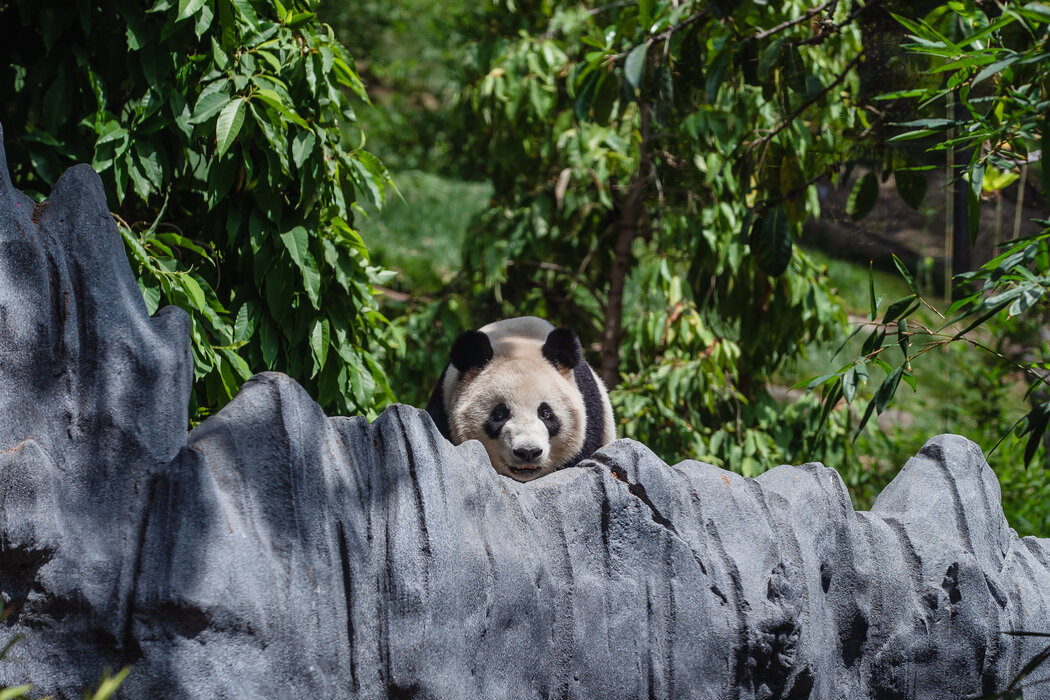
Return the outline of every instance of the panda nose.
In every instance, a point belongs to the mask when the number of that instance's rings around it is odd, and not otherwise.
[[[528,447],[530,448],[517,448],[513,449],[513,454],[518,458],[526,462],[531,462],[541,455],[542,451],[542,448]]]

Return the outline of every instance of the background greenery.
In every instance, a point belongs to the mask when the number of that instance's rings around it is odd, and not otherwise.
[[[576,329],[610,387],[622,435],[640,439],[669,462],[696,457],[751,476],[778,464],[818,460],[840,471],[858,508],[865,508],[928,437],[948,430],[979,442],[1000,479],[1007,518],[1020,534],[1050,535],[1050,488],[1044,444],[1050,419],[1045,290],[1049,287],[1050,3],[1009,0],[829,0],[825,2],[694,0],[450,0],[155,0],[151,6],[124,0],[0,0],[0,117],[15,186],[41,200],[67,166],[89,161],[100,174],[149,311],[173,303],[191,313],[196,379],[190,411],[194,422],[221,408],[253,372],[274,368],[296,377],[329,412],[374,415],[393,400],[423,405],[456,334],[503,316],[537,314]],[[869,263],[831,257],[812,234],[814,222],[833,220],[834,189],[844,190],[841,215],[863,229],[887,206],[919,208],[926,228],[948,218],[973,262],[950,285],[886,253]],[[104,678],[95,697],[112,695],[126,671]],[[991,228],[999,246],[983,251],[973,244]],[[0,689],[2,697],[24,697],[31,687]]]
[[[661,0],[610,3],[513,0],[479,2],[252,0],[158,0],[153,4],[0,0],[0,27],[10,70],[0,72],[0,110],[16,186],[40,198],[72,162],[90,161],[102,176],[148,306],[175,303],[191,312],[197,380],[192,409],[196,421],[221,407],[252,372],[277,368],[300,380],[329,412],[375,414],[394,399],[422,406],[456,333],[506,315],[537,314],[575,328],[611,388],[621,434],[641,440],[669,461],[697,457],[752,476],[778,463],[820,460],[842,472],[858,507],[865,507],[925,439],[944,430],[968,435],[988,451],[1013,430],[990,457],[1001,479],[1008,518],[1021,533],[1050,534],[1043,436],[1050,414],[1043,383],[1047,224],[968,276],[953,292],[885,257],[874,270],[821,253],[807,227],[829,212],[822,190],[847,187],[843,215],[865,227],[880,200],[923,209],[929,223],[944,217],[947,195],[959,188],[975,235],[992,199],[1045,206],[1049,5],[1038,2],[744,2]],[[944,188],[937,178],[950,151],[964,186]]]

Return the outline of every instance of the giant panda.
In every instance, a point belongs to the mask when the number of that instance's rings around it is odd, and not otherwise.
[[[528,481],[573,465],[615,439],[615,423],[605,384],[584,360],[577,334],[566,328],[558,328],[538,317],[519,317],[495,322],[476,330],[463,332],[452,344],[448,363],[426,407],[441,434],[456,445],[474,438],[484,445],[496,472],[520,481]]]

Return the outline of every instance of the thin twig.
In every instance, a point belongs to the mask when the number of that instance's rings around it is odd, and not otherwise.
[[[822,5],[809,10],[800,17],[786,21],[767,30],[762,31],[752,37],[757,40],[762,40],[783,30],[804,22],[826,9],[830,6],[834,12],[834,6],[838,4],[838,0],[830,0]]]
[[[534,267],[539,269],[558,273],[569,277],[573,279],[575,284],[585,289],[599,304],[604,302],[598,291],[584,279],[578,275],[572,270],[556,264],[548,262],[540,262],[525,260],[508,260],[507,266],[519,266]]]
[[[587,13],[590,16],[594,16],[603,12],[611,10],[635,5],[638,0],[623,0],[621,1],[590,9]]]
[[[865,55],[864,48],[850,61],[839,75],[816,95],[799,106],[792,114],[766,135],[749,144],[746,152],[751,151],[756,145],[768,143],[781,132],[793,124],[796,119],[808,108],[819,101],[829,92],[840,84]]]
[[[849,24],[854,20],[862,13],[871,8],[881,4],[882,0],[873,0],[860,7],[853,12],[845,19],[841,22],[836,24],[827,31],[799,42],[799,45],[806,45],[822,43],[829,37],[838,33],[841,29]]]

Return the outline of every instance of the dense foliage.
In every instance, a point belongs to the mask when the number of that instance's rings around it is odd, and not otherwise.
[[[624,434],[641,439],[669,459],[690,456],[733,465],[746,473],[829,446],[833,431],[818,437],[812,401],[783,408],[767,393],[773,373],[812,341],[829,341],[846,322],[821,273],[796,246],[803,221],[820,212],[814,183],[854,157],[849,149],[872,128],[859,99],[863,89],[857,68],[864,51],[856,13],[830,2],[815,12],[804,3],[724,8],[717,3],[494,3],[465,9],[460,31],[475,34],[452,132],[461,171],[485,174],[494,185],[494,203],[479,219],[464,250],[466,272],[453,287],[461,297],[442,295],[441,308],[423,312],[453,322],[446,309],[472,309],[468,324],[527,310],[575,327],[597,347],[593,359],[614,392]]]
[[[0,3],[0,39],[8,59],[0,76],[0,102],[14,184],[30,193],[46,193],[66,166],[89,161],[102,177],[150,312],[163,302],[180,306],[191,313],[196,378],[192,408],[201,416],[226,403],[254,370],[281,369],[298,378],[332,412],[365,412],[393,398],[377,356],[376,335],[384,322],[373,302],[372,283],[382,279],[353,225],[359,197],[381,205],[389,179],[379,160],[363,148],[348,94],[362,101],[366,95],[347,51],[314,13],[315,1],[301,0],[158,0],[150,7],[135,2],[75,3],[5,0]]]
[[[914,100],[918,118],[897,124],[898,132],[890,142],[934,141],[928,152],[954,151],[967,156],[956,175],[965,183],[967,222],[971,237],[979,234],[981,199],[1020,179],[1018,217],[1030,168],[1041,171],[1043,207],[1050,205],[1050,159],[1045,157],[1050,141],[1048,118],[1050,111],[1050,5],[1042,3],[1006,3],[1000,4],[946,3],[918,20],[895,16],[908,33],[906,47],[926,65],[920,85],[883,96],[887,100]],[[896,261],[912,293],[887,305],[880,318],[874,285],[870,291],[869,324],[855,330],[867,332],[860,356],[833,374],[818,377],[811,385],[826,384],[825,407],[829,412],[842,398],[851,403],[873,367],[885,375],[868,404],[856,429],[859,433],[873,414],[885,411],[902,381],[916,386],[912,364],[919,356],[953,343],[967,343],[998,359],[1000,381],[1012,370],[1025,374],[1032,408],[1012,426],[1016,437],[1025,441],[1023,464],[1030,463],[1047,435],[1050,413],[1047,386],[1050,352],[1037,330],[1047,322],[1050,301],[1045,296],[1050,283],[1050,215],[1039,221],[1040,233],[1003,242],[991,260],[972,271],[959,271],[959,297],[934,328],[917,321],[916,314],[924,305],[930,308],[910,271]],[[926,168],[920,166],[897,174],[911,181]]]

